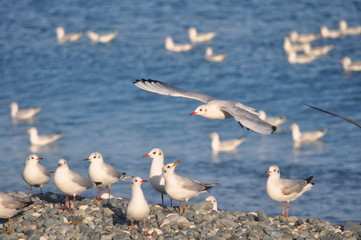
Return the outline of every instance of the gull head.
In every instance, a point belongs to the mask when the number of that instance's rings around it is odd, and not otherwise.
[[[280,170],[278,166],[274,165],[270,166],[268,170],[264,172],[267,173],[271,176],[280,176]]]
[[[13,103],[10,103],[9,107],[12,109],[18,109],[18,104],[15,102],[11,102]]]
[[[40,160],[44,159],[39,157],[35,154],[31,154],[27,157],[26,162],[26,164],[33,163],[37,163],[39,159]]]
[[[175,170],[175,167],[181,162],[178,160],[173,163],[168,164],[163,167],[163,174],[173,174]]]
[[[133,185],[139,185],[139,186],[143,183],[148,181],[146,180],[144,180],[139,177],[134,177],[133,175],[131,183]]]
[[[299,128],[298,124],[294,123],[290,126],[290,130],[293,130],[291,131],[295,130],[295,131],[299,130]]]
[[[217,138],[219,138],[219,134],[215,132],[213,132],[208,136],[212,139]]]
[[[162,157],[164,155],[162,150],[159,148],[155,148],[153,149],[147,154],[143,155],[144,159],[145,157],[149,157],[153,159],[157,157]]]
[[[32,128],[28,129],[28,134],[31,135],[35,134],[36,136],[37,132],[37,129],[34,127],[30,127]]]
[[[69,168],[66,160],[64,159],[59,159],[58,162],[58,168]]]
[[[213,209],[212,210],[218,211],[217,202],[216,198],[213,196],[209,196],[204,200],[207,201],[208,201],[212,203],[213,205]]]
[[[201,105],[197,107],[194,111],[189,114],[190,115],[194,115],[207,116],[208,109],[207,105]]]
[[[350,58],[348,57],[344,57],[341,61],[340,59],[340,63],[346,66],[351,64],[352,62]]]
[[[92,153],[89,157],[89,158],[84,159],[84,161],[99,162],[103,162],[103,158],[101,154],[99,152],[96,152]]]

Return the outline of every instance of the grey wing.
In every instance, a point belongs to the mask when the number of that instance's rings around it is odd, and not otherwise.
[[[273,133],[276,129],[276,127],[261,119],[259,117],[254,111],[249,111],[253,109],[241,104],[237,104],[232,102],[227,102],[220,107],[221,109],[222,110],[227,112],[234,117],[234,118],[241,126],[258,133],[263,134],[269,134]]]
[[[126,175],[118,171],[112,166],[108,164],[105,165],[106,169],[106,172],[113,177],[115,177],[119,179],[123,178]]]
[[[285,195],[289,195],[294,193],[298,193],[302,191],[307,184],[307,181],[303,180],[284,179],[283,179],[280,179],[280,182],[282,187],[282,191]]]
[[[184,177],[180,177],[180,181],[179,181],[183,188],[188,189],[188,190],[200,192],[205,190],[206,189],[204,185],[191,179]]]
[[[84,177],[78,173],[73,171],[71,171],[71,176],[72,174],[73,178],[72,180],[78,184],[82,186],[88,188],[86,189],[93,188],[95,186],[94,182],[93,182],[89,179]]]
[[[1,205],[2,205],[6,208],[11,209],[15,209],[17,210],[23,208],[25,206],[26,206],[24,202],[17,200],[11,196],[7,194],[3,193],[0,194],[0,199]]]
[[[149,80],[143,79],[139,80],[135,80],[134,85],[141,89],[146,91],[163,95],[167,95],[175,97],[180,97],[194,99],[205,103],[210,101],[210,100],[214,99],[213,97],[203,94],[192,92],[186,91],[182,89],[175,87],[160,81],[148,79]]]
[[[49,176],[50,176],[50,172],[48,170],[45,166],[39,164],[39,168],[44,175]]]

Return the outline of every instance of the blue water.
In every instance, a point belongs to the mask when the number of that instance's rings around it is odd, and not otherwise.
[[[306,107],[304,103],[312,104],[361,121],[361,73],[345,75],[338,61],[345,56],[361,61],[361,36],[350,36],[340,39],[318,39],[314,45],[337,44],[330,55],[305,65],[289,65],[283,51],[283,39],[292,29],[302,33],[317,32],[322,24],[334,29],[340,19],[345,19],[352,26],[361,24],[361,1],[329,1],[263,1],[259,0],[233,1],[40,1],[19,1],[2,1],[0,13],[0,46],[1,54],[0,103],[0,191],[29,191],[21,176],[21,171],[28,154],[35,150],[48,168],[54,170],[60,157],[67,159],[71,168],[86,175],[88,164],[82,160],[95,151],[101,152],[107,161],[128,174],[148,178],[150,161],[141,157],[155,147],[163,148],[167,162],[181,161],[176,172],[205,182],[220,182],[220,186],[214,187],[211,192],[218,200],[220,210],[257,211],[261,209],[271,216],[280,214],[281,204],[268,198],[265,191],[267,176],[264,172],[272,164],[280,166],[283,178],[305,178],[313,174],[318,181],[314,188],[292,203],[290,214],[302,217],[314,217],[340,224],[350,220],[361,222],[361,166],[360,129],[349,123]],[[257,109],[263,109],[270,115],[285,115],[290,119],[284,125],[284,131],[265,136],[244,130],[233,120],[213,120],[187,115],[200,104],[194,100],[168,97],[144,92],[131,83],[138,78],[157,79],[182,88],[208,94],[212,96],[241,102]],[[200,32],[219,31],[213,43],[200,45],[188,53],[170,53],[164,50],[163,38],[171,35],[176,42],[188,42],[186,29],[191,26],[198,28]],[[69,32],[90,30],[104,34],[119,28],[120,35],[110,44],[91,44],[85,36],[77,43],[57,44],[54,29],[62,25]],[[320,144],[293,148],[291,134],[287,127],[294,122],[298,123],[303,130],[331,129]],[[223,139],[247,136],[237,153],[211,155],[209,133],[218,131]],[[27,129],[34,124],[42,135],[63,131],[64,136],[55,144],[37,149],[30,149]],[[12,123],[8,106],[11,101],[17,101],[22,108],[40,106],[44,108],[32,122]],[[209,45],[213,46],[215,52],[229,52],[224,63],[211,63],[204,59],[205,48]],[[112,186],[113,195],[130,198],[130,183],[119,183]],[[148,183],[143,186],[149,204],[159,203],[160,197]],[[59,192],[51,181],[44,190]],[[82,195],[89,197],[95,196],[97,190],[89,190]],[[206,195],[192,199],[191,203],[205,199]]]

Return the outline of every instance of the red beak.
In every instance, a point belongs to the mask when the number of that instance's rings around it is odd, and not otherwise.
[[[188,115],[196,115],[198,113],[194,112],[192,112]]]
[[[140,182],[147,182],[147,180],[143,180]]]
[[[91,159],[87,158],[85,159],[83,160],[85,161],[89,161]]]
[[[272,172],[268,170],[264,172],[270,174]]]
[[[37,161],[38,160],[43,160],[43,158],[38,157]]]
[[[148,157],[150,157],[149,154],[146,154],[142,156],[143,158]]]

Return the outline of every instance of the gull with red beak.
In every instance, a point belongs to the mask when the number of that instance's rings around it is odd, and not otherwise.
[[[180,201],[179,213],[182,214],[183,210],[182,201],[186,201],[185,212],[188,213],[188,203],[189,199],[196,197],[202,193],[208,193],[208,189],[212,188],[215,185],[220,185],[217,183],[212,183],[208,184],[199,182],[186,177],[181,176],[175,173],[175,168],[180,162],[178,159],[176,162],[168,164],[163,167],[163,175],[165,179],[165,190],[169,197],[175,200]]]
[[[30,194],[32,194],[32,191],[33,187],[40,187],[40,188],[41,194],[43,189],[42,187],[49,182],[50,178],[50,173],[46,167],[40,164],[39,163],[38,161],[44,159],[39,157],[35,154],[30,154],[27,158],[25,164],[25,166],[23,170],[22,176],[24,180],[30,187]]]

